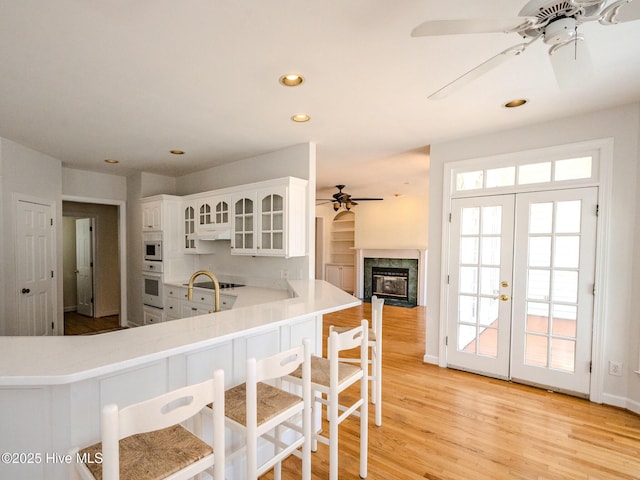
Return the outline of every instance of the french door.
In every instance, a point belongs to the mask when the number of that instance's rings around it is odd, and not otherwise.
[[[447,336],[447,362],[449,366],[497,377],[515,380],[584,395],[589,393],[595,256],[597,188],[579,188],[574,189],[457,199],[452,201]]]

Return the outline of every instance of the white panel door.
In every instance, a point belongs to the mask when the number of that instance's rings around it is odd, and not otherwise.
[[[89,218],[76,219],[76,272],[77,294],[77,313],[93,318],[93,223],[93,219]]]
[[[518,281],[514,285],[513,344],[511,374],[512,379],[581,394],[588,394],[590,386],[590,372],[595,270],[597,188],[593,187],[517,195],[515,269]]]
[[[19,200],[17,204],[17,246],[16,265],[18,284],[16,285],[18,297],[18,335],[37,336],[52,335],[55,327],[55,315],[53,298],[55,290],[52,263],[52,256],[53,234],[51,206]]]
[[[501,378],[508,378],[509,372],[511,313],[511,288],[512,280],[514,195],[499,195],[452,200],[448,310],[447,361],[449,366]]]

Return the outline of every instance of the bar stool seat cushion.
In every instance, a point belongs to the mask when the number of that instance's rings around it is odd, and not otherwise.
[[[257,396],[258,400],[257,411],[257,425],[259,426],[272,419],[282,412],[295,405],[301,401],[301,397],[271,386],[262,382],[257,382]],[[225,416],[242,425],[246,425],[246,384],[244,383],[225,391],[225,403],[226,407]]]
[[[324,357],[312,356],[311,359],[311,383],[324,386],[329,387],[330,383],[330,360]],[[358,366],[344,363],[338,363],[338,381],[340,384],[353,376],[358,374],[361,370]],[[292,377],[302,378],[302,372],[299,367],[297,370],[291,373]]]
[[[212,447],[204,442],[180,425],[175,425],[164,429],[133,435],[120,440],[120,478],[124,480],[157,480],[162,479],[213,453]],[[103,451],[101,442],[80,450],[79,455],[86,455],[86,458],[95,459],[97,453]],[[97,480],[102,480],[102,463],[93,462],[85,464]]]

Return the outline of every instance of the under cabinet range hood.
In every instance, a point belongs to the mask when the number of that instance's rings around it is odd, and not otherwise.
[[[205,232],[195,233],[187,235],[186,238],[190,240],[202,240],[206,241],[225,240],[231,240],[231,232],[229,228],[226,229],[221,229],[217,230],[215,229],[209,230]]]

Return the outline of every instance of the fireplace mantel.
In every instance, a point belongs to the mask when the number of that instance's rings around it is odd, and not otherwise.
[[[369,258],[418,259],[418,292],[417,299],[418,305],[425,306],[426,302],[427,254],[427,249],[421,248],[388,249],[384,248],[355,248],[356,254],[356,270],[355,275],[356,279],[355,296],[362,298],[364,297],[364,259]]]

